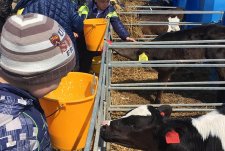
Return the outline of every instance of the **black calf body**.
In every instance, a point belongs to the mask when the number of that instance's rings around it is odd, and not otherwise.
[[[144,51],[150,60],[167,60],[190,59],[224,59],[225,57],[225,48],[197,48],[193,49],[187,48],[176,48],[158,49],[154,48],[154,49],[143,50],[143,49],[136,50],[132,49],[126,50],[116,50],[117,53],[121,55],[132,60],[138,60],[140,53],[141,55]],[[174,32],[168,33],[157,37],[152,41],[178,41],[201,40],[214,40],[225,39],[225,26],[212,24],[214,25],[207,25],[201,26],[191,29]],[[155,68],[158,72],[158,81],[161,82],[167,82],[170,77],[172,74],[176,69],[177,68]],[[217,68],[217,69],[219,76],[220,81],[224,81],[225,79],[225,68]],[[219,91],[217,101],[221,102],[225,102],[225,93],[221,91]],[[156,103],[160,103],[162,92],[163,91],[158,91],[156,99]]]
[[[225,107],[196,118],[178,119],[169,119],[162,116],[164,111],[160,111],[150,106],[145,107],[149,112],[150,114],[144,116],[141,114],[136,114],[127,116],[120,119],[115,120],[111,121],[109,125],[105,125],[101,127],[101,137],[107,142],[111,142],[122,145],[128,147],[150,151],[225,151]],[[143,110],[143,106],[136,109]]]

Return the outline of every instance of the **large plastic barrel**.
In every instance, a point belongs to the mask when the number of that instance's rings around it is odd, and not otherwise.
[[[104,42],[104,37],[107,25],[107,19],[101,18],[96,18],[94,19],[85,19],[84,22],[84,33],[86,45],[88,50],[91,51],[102,51]]]
[[[79,72],[70,72],[67,76],[63,78],[58,88],[50,93],[42,99],[40,101],[42,107],[44,111],[46,116],[50,135],[52,144],[56,149],[64,150],[68,151],[81,149],[85,147],[86,139],[90,123],[90,119],[93,111],[94,100],[96,93],[97,88],[98,78],[90,74],[83,73]]]

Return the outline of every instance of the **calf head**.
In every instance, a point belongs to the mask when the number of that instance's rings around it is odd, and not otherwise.
[[[168,24],[157,26],[159,25],[154,25],[142,26],[141,29],[143,34],[146,35],[162,35],[168,32],[172,32],[179,31],[180,29],[179,22],[183,21],[184,15],[179,13],[173,14],[169,14],[169,12],[166,14],[146,14],[140,14],[139,16],[139,20],[145,22],[147,21],[152,22],[168,22]],[[171,11],[169,10],[176,12],[176,11],[179,12],[184,10],[181,8],[170,9],[164,11]]]
[[[156,138],[157,130],[159,130],[160,126],[163,124],[164,118],[170,116],[172,109],[171,107],[167,105],[163,105],[156,109],[155,108],[151,106],[143,105],[127,113],[126,115],[119,119],[110,121],[106,125],[106,123],[101,127],[100,136],[107,142],[112,142],[127,147],[138,149],[146,150],[150,148],[153,150],[156,150],[158,142]]]

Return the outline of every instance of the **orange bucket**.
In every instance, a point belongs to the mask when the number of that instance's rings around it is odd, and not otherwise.
[[[107,25],[107,19],[101,18],[96,18],[94,19],[85,19],[84,22],[84,33],[86,45],[88,50],[91,51],[102,51],[104,42],[104,37]]]
[[[78,72],[70,72],[67,76],[63,78],[58,88],[50,93],[40,100],[41,105],[45,113],[47,120],[50,135],[52,144],[55,148],[68,151],[81,149],[85,147],[86,140],[90,123],[91,116],[93,111],[94,99],[96,94],[98,79],[97,77],[90,74]]]

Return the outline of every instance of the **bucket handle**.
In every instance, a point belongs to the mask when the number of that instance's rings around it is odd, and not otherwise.
[[[51,117],[53,115],[58,112],[58,111],[64,107],[64,105],[62,103],[61,106],[60,104],[58,108],[57,106],[57,109],[53,112],[47,116],[45,117],[47,118]]]
[[[87,36],[96,26],[96,24],[93,24],[92,27],[86,34]]]
[[[106,40],[104,39],[105,35],[106,34],[102,35],[102,36],[100,41]],[[101,47],[101,43],[99,43],[97,47],[96,51]],[[105,31],[106,33],[106,28]]]
[[[95,91],[95,87],[96,83],[95,73],[93,73],[93,78],[91,83],[90,88],[91,95],[94,95]]]

